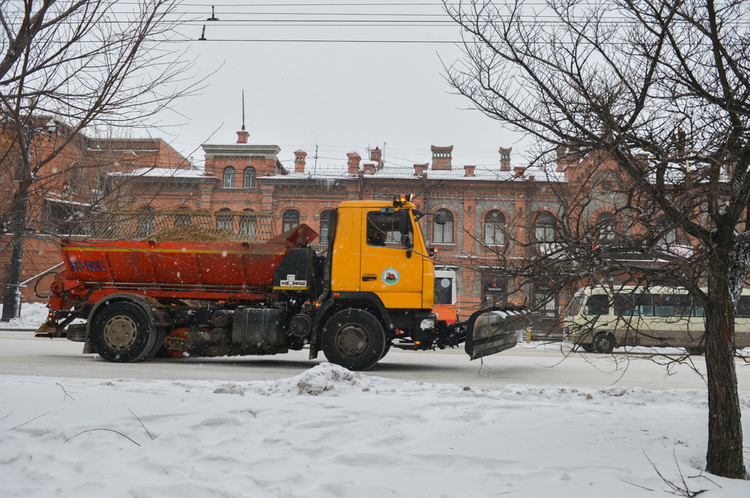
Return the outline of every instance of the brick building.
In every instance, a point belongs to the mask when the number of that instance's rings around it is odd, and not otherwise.
[[[60,263],[58,244],[60,236],[86,237],[105,234],[108,219],[102,213],[130,206],[132,199],[131,189],[133,172],[148,170],[189,171],[190,163],[160,138],[143,139],[91,138],[82,133],[75,133],[69,127],[49,116],[39,116],[24,124],[23,128],[29,139],[29,153],[33,167],[39,169],[33,173],[34,180],[25,199],[27,232],[23,249],[23,262],[20,281],[24,282]],[[3,116],[0,137],[0,197],[4,199],[0,213],[8,214],[9,200],[13,198],[20,178],[24,174],[19,167],[20,148],[15,138],[15,124]],[[0,235],[0,264],[3,290],[12,256],[12,232]],[[34,280],[20,290],[24,301],[34,301]]]

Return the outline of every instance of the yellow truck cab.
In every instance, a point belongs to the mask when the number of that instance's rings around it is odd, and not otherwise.
[[[393,202],[366,202],[348,201],[341,204],[338,209],[336,229],[332,251],[331,291],[336,292],[362,292],[375,294],[387,309],[409,308],[430,311],[433,305],[434,279],[434,264],[415,217],[415,206],[410,202],[400,202],[396,208]]]
[[[329,360],[356,369],[368,368],[382,357],[392,345],[410,349],[432,349],[436,339],[436,315],[432,312],[434,287],[434,265],[431,253],[424,240],[417,217],[421,216],[409,196],[402,196],[392,201],[349,201],[341,203],[330,220],[329,233],[335,234],[329,242],[327,265],[331,279],[324,279],[323,285],[328,287],[321,300],[312,326],[311,357],[316,357],[318,343]]]

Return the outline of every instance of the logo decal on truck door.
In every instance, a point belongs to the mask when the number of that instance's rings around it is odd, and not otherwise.
[[[394,268],[388,268],[382,272],[382,278],[383,282],[387,285],[394,285],[399,281],[400,277],[398,270]]]

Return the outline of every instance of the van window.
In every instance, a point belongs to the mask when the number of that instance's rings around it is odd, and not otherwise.
[[[573,298],[570,302],[568,308],[567,314],[572,317],[578,315],[581,309],[584,297],[583,294],[576,293]]]
[[[640,295],[626,294],[616,294],[614,299],[615,311],[618,316],[632,316],[637,315],[637,306],[636,304],[639,300]]]
[[[750,318],[750,296],[740,296],[735,314],[736,318]]]
[[[692,302],[691,296],[683,294],[663,294],[659,295],[654,295],[654,314],[657,316],[671,317],[690,316],[691,312]]]
[[[590,315],[605,315],[609,314],[609,300],[607,295],[593,295],[588,298],[584,311],[585,314]]]

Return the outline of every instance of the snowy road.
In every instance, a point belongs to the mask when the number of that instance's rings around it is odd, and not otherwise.
[[[667,369],[635,354],[619,354],[614,356],[569,354],[566,358],[559,345],[521,344],[514,349],[486,358],[483,364],[478,361],[469,361],[462,349],[428,352],[412,352],[393,350],[368,374],[393,379],[475,386],[495,390],[503,389],[506,385],[525,384],[540,386],[564,386],[598,388],[614,385],[655,389],[706,389],[702,378],[686,365],[678,365],[667,374]],[[95,355],[81,355],[82,344],[60,339],[34,338],[33,333],[2,330],[0,334],[0,374],[103,379],[123,378],[161,380],[204,380],[241,381],[281,379],[298,375],[326,359],[321,352],[317,360],[307,360],[308,350],[273,356],[254,357],[175,359],[156,359],[136,364],[114,364],[105,362]],[[739,390],[750,393],[750,366],[738,362]],[[693,357],[699,370],[705,371],[702,357]]]

